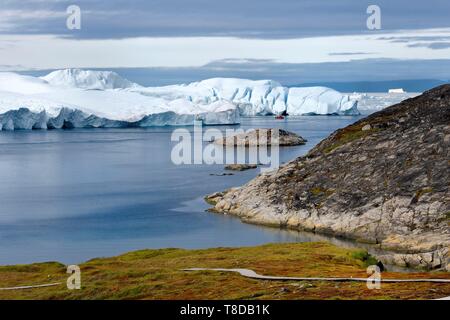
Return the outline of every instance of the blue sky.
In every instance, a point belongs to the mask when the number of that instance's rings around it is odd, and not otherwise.
[[[297,78],[307,81],[326,80],[388,79],[432,78],[449,79],[448,62],[450,58],[450,0],[408,1],[366,0],[290,0],[278,1],[256,0],[224,1],[202,0],[111,0],[107,1],[23,0],[0,0],[0,70],[31,70],[73,67],[94,68],[148,68],[190,70],[214,70],[213,75],[244,75],[268,78],[281,72],[289,74],[292,83]],[[376,3],[381,9],[382,30],[368,30],[366,26],[367,6]],[[66,26],[66,9],[71,3],[81,7],[81,30],[69,30]],[[326,69],[332,70],[331,78],[327,79]]]

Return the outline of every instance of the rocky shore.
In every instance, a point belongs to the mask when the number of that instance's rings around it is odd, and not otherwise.
[[[293,160],[275,171],[262,174],[243,186],[208,196],[207,201],[214,205],[214,211],[235,215],[247,222],[309,231],[343,237],[374,244],[393,253],[377,256],[382,262],[404,266],[450,270],[449,258],[450,232],[449,228],[450,216],[449,168],[450,164],[450,85],[443,85],[371,115],[345,128],[338,130],[321,142],[306,155]]]

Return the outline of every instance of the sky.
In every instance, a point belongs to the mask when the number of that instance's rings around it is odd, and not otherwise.
[[[164,78],[164,72],[173,74],[190,72],[197,75],[242,76],[253,78],[284,78],[286,82],[340,81],[410,79],[450,79],[450,1],[446,0],[390,0],[339,0],[238,0],[219,1],[215,0],[118,0],[98,1],[76,0],[0,0],[0,71],[50,70],[70,67],[111,69],[140,68],[156,71]],[[66,23],[69,15],[66,11],[70,4],[80,7],[81,29],[68,29]],[[369,4],[380,7],[380,30],[368,30],[367,21],[374,12],[367,12]]]

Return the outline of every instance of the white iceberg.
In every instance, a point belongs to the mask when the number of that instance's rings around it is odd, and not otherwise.
[[[232,124],[239,124],[239,111],[235,105],[225,100],[217,101],[207,104],[196,104],[187,99],[175,99],[171,100],[158,97],[151,97],[127,89],[139,87],[140,86],[121,78],[115,73],[95,71],[85,71],[64,70],[54,72],[42,78],[31,77],[7,72],[0,72],[0,130],[62,128],[97,127],[136,127],[159,126],[192,125],[195,119],[202,119],[205,125]]]
[[[399,93],[374,92],[368,93],[359,93],[355,92],[350,95],[351,99],[358,101],[358,109],[361,113],[366,114],[372,113],[401,102],[407,99],[415,97],[421,94],[417,92]]]
[[[242,116],[251,116],[287,113],[291,115],[309,115],[313,114],[320,115],[332,114],[341,115],[358,115],[357,101],[332,89],[324,87],[313,87],[291,88],[283,87],[280,83],[270,80],[262,80],[256,81],[232,78],[213,78],[190,84],[148,88],[140,87],[129,89],[130,91],[139,92],[144,95],[169,99],[185,98],[197,103],[209,103],[219,100],[230,101],[238,107]]]
[[[397,88],[393,89],[389,89],[388,92],[389,93],[397,94],[401,94],[406,93],[403,88]]]
[[[66,69],[52,72],[49,74],[41,78],[50,84],[56,86],[89,89],[93,90],[120,89],[134,87],[138,87],[139,85],[121,77],[117,73],[110,71],[98,71],[75,69]]]
[[[97,71],[73,69],[55,71],[41,78],[21,75],[9,72],[0,72],[0,130],[93,127],[137,127],[179,125],[192,125],[195,119],[201,119],[205,125],[237,124],[241,115],[248,116],[287,113],[291,115],[316,114],[358,114],[357,101],[332,89],[322,87],[300,88],[286,88],[277,82],[268,80],[255,81],[242,79],[216,78],[187,84],[158,87],[144,87],[123,78],[116,73],[108,71]]]
[[[358,115],[359,113],[357,106],[357,100],[351,99],[348,95],[344,95],[332,89],[324,87],[311,87],[307,88],[290,88],[287,100],[287,114],[292,115],[317,114],[327,114],[350,115]]]

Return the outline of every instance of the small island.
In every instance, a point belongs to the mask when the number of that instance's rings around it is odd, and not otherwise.
[[[302,145],[308,142],[304,138],[292,132],[287,131],[282,129],[273,129],[275,128],[267,129],[262,128],[258,129],[252,129],[247,132],[238,134],[215,140],[214,141],[215,144],[226,146],[246,146],[244,147],[255,146],[257,147],[262,146],[269,146],[273,145],[284,146],[291,146]],[[271,138],[274,136],[274,139]]]
[[[252,169],[256,169],[257,167],[257,165],[255,164],[228,164],[230,165],[226,165],[224,169],[226,170],[235,171],[244,171]]]

